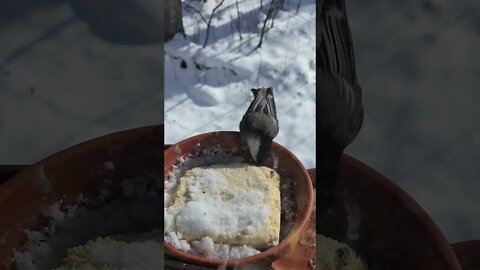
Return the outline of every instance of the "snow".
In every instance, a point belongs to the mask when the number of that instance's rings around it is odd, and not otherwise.
[[[316,253],[317,255],[317,261],[319,265],[319,269],[333,269],[356,270],[367,270],[367,266],[351,247],[344,243],[338,242],[337,240],[318,234],[317,233],[315,242],[317,249]]]
[[[120,182],[122,198],[114,197],[107,198],[85,199],[82,195],[78,196],[75,204],[62,207],[63,202],[59,201],[41,209],[41,214],[48,219],[48,224],[37,231],[25,231],[28,240],[23,247],[15,251],[13,265],[20,270],[31,270],[52,269],[59,266],[67,255],[67,250],[78,246],[77,253],[71,254],[73,259],[84,256],[83,264],[89,262],[101,269],[100,265],[111,265],[123,269],[119,264],[128,268],[135,264],[142,269],[161,269],[162,261],[158,254],[163,253],[162,235],[161,231],[156,229],[162,227],[163,217],[157,213],[161,213],[162,197],[159,190],[152,189],[148,192],[146,186],[150,186],[151,182],[144,179],[126,179]],[[142,257],[144,261],[139,261]],[[72,267],[67,269],[77,269]]]
[[[270,214],[271,210],[266,201],[273,191],[264,183],[268,179],[256,178],[272,170],[265,167],[261,168],[242,163],[234,163],[227,165],[217,165],[205,167],[196,167],[187,171],[179,180],[167,181],[164,193],[172,197],[172,192],[176,192],[174,204],[165,204],[165,240],[180,250],[213,258],[238,258],[261,252],[254,247],[264,247],[273,243],[278,243],[278,237],[269,232],[275,224],[275,213]],[[178,181],[180,183],[174,191],[172,187]],[[276,194],[280,196],[279,189]],[[278,212],[278,220],[280,217],[280,212]],[[238,244],[250,244],[248,245],[235,245]],[[281,203],[277,198],[277,204]]]
[[[209,243],[214,240],[209,236],[202,237],[201,241],[187,241],[183,239],[182,233],[175,231],[175,216],[179,208],[172,206],[172,198],[177,189],[178,180],[189,170],[196,167],[223,166],[218,164],[245,163],[242,158],[222,151],[221,149],[204,149],[201,154],[197,156],[183,156],[179,158],[177,163],[171,170],[167,176],[164,187],[165,208],[164,212],[165,224],[164,228],[165,232],[165,240],[176,248],[192,254],[226,259],[227,258],[236,258],[253,255],[261,252],[251,246],[243,245],[236,245],[213,243],[213,248]],[[293,191],[292,182],[287,176],[280,181],[281,206],[280,225],[280,241],[283,240],[292,229],[295,224],[296,212],[296,205]],[[247,200],[259,200],[260,198],[253,197]],[[217,192],[223,188],[219,185]],[[200,192],[197,197],[203,197]],[[249,198],[253,195],[247,195]],[[175,201],[182,201],[177,199]],[[222,226],[216,226],[217,228]]]
[[[162,123],[163,81],[160,75],[163,71],[163,53],[161,44],[141,45],[119,45],[105,40],[92,33],[86,22],[77,18],[65,25],[57,32],[45,37],[51,29],[60,25],[74,15],[68,3],[62,2],[42,1],[29,9],[25,8],[34,2],[9,1],[0,5],[1,12],[10,10],[9,5],[15,2],[22,2],[11,9],[20,12],[8,20],[2,22],[0,30],[0,164],[32,163],[72,145],[106,134],[121,130],[148,125]]]
[[[234,163],[227,167],[213,166],[214,167],[195,168],[189,171],[189,174],[179,180],[184,181],[187,188],[185,195],[190,200],[177,211],[175,218],[176,229],[186,238],[199,239],[204,236],[220,238],[242,235],[256,235],[260,237],[265,230],[271,209],[265,204],[266,194],[268,186],[261,183],[260,178],[255,180],[255,176],[260,175],[260,168],[247,165]],[[246,187],[242,181],[250,183]],[[238,175],[239,179],[232,179]]]
[[[173,143],[197,134],[219,130],[238,130],[239,123],[253,97],[250,88],[273,86],[280,128],[280,131],[275,141],[289,148],[303,163],[308,169],[315,166],[315,1],[304,0],[296,14],[296,1],[286,1],[285,10],[279,11],[273,27],[265,36],[261,48],[255,49],[259,41],[259,34],[268,5],[260,6],[261,1],[243,0],[238,1],[239,18],[234,0],[226,0],[213,17],[209,40],[206,47],[202,48],[206,33],[206,25],[201,18],[189,5],[194,6],[208,20],[213,9],[220,1],[201,1],[185,0],[183,12],[186,37],[179,35],[165,44],[165,143]],[[241,39],[238,32],[237,22],[241,22]]]

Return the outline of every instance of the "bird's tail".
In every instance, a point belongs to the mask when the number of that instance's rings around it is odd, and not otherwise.
[[[318,15],[317,22],[319,25],[317,35],[317,67],[324,71],[332,72],[340,76],[346,80],[352,85],[357,84],[357,80],[353,50],[352,36],[348,22],[345,4],[345,0],[326,0],[321,7],[317,6],[317,11]]]
[[[266,88],[256,88],[251,89],[254,96],[254,99],[247,110],[247,113],[258,112],[263,112],[268,115],[276,119],[277,119],[276,107],[274,99],[273,89],[270,87]]]

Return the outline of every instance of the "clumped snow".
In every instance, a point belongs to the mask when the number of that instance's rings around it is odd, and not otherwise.
[[[120,183],[122,196],[116,196],[94,199],[88,199],[79,194],[76,203],[68,206],[63,205],[63,201],[59,201],[47,207],[40,209],[41,214],[49,220],[47,225],[36,231],[25,231],[28,239],[23,247],[15,251],[12,264],[19,270],[35,270],[52,269],[61,265],[69,249],[82,245],[87,245],[80,248],[88,261],[101,268],[100,264],[106,265],[110,263],[115,266],[122,265],[128,269],[134,264],[138,265],[138,253],[132,253],[133,250],[148,251],[143,258],[150,258],[150,268],[141,269],[160,269],[158,257],[163,251],[161,231],[156,229],[162,227],[163,217],[161,213],[162,197],[159,189],[147,189],[151,181],[157,182],[156,178],[152,180],[140,179],[125,179]],[[114,256],[123,258],[115,261]],[[158,256],[150,256],[154,252]],[[104,257],[103,261],[97,259]]]
[[[201,1],[183,0],[183,18],[186,37],[179,35],[165,44],[165,143],[173,143],[197,134],[218,130],[238,130],[239,123],[253,97],[250,88],[273,86],[280,128],[280,132],[275,140],[290,149],[309,168],[315,166],[315,0],[286,0],[283,9],[279,10],[274,21],[274,26],[265,34],[261,48],[255,48],[260,40],[260,32],[270,3],[254,0],[226,0],[213,15],[207,47],[203,48],[207,27],[201,16],[209,21],[213,9],[222,1],[218,0]]]
[[[191,156],[183,156],[178,158],[177,162],[170,171],[164,184],[164,203],[165,208],[164,212],[165,222],[165,241],[169,243],[176,248],[191,254],[213,258],[239,258],[254,255],[260,253],[260,251],[251,246],[245,245],[232,245],[228,244],[214,243],[211,237],[206,236],[199,241],[190,241],[184,240],[182,234],[171,230],[172,225],[174,222],[174,216],[171,212],[167,211],[167,207],[171,204],[171,199],[177,188],[178,179],[188,170],[197,167],[209,166],[215,164],[242,163],[246,162],[240,156],[234,156],[219,149],[205,149],[199,155]],[[280,241],[284,239],[292,229],[295,224],[296,214],[296,203],[293,191],[293,183],[289,178],[281,176],[280,184],[281,204]]]

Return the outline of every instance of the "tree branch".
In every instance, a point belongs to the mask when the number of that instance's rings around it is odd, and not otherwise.
[[[271,7],[268,9],[266,18],[265,19],[263,22],[263,24],[260,36],[260,40],[256,48],[260,48],[262,44],[263,40],[263,38],[267,30],[266,27],[266,25],[269,19],[274,18],[275,15],[276,17],[276,12],[280,7],[283,0],[272,0]],[[272,22],[272,28],[273,26],[273,20]],[[275,5],[274,3],[275,1]]]
[[[240,39],[240,40],[244,39],[242,38],[241,29],[240,12],[239,9],[238,0],[236,0],[236,4],[237,16],[237,27]]]
[[[296,14],[300,13],[299,12],[300,7],[302,3],[302,0],[299,0],[296,7]]]
[[[203,48],[205,48],[208,42],[210,30],[211,23],[214,15],[217,9],[223,4],[225,0],[222,0],[212,11],[212,13],[208,21],[207,25],[205,41],[204,40]]]

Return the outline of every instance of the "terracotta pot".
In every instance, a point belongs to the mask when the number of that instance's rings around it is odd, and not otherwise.
[[[473,240],[452,244],[453,249],[454,249],[458,259],[460,261],[463,270],[476,270],[480,269],[480,240]]]
[[[30,165],[0,165],[0,184],[9,179],[22,170],[27,168]]]
[[[344,154],[341,161],[341,173],[335,196],[335,202],[331,213],[323,220],[317,220],[317,232],[347,243],[363,257],[367,260],[370,270],[380,269],[385,270],[394,269],[423,270],[427,269],[444,270],[458,270],[462,269],[453,250],[444,235],[423,209],[409,196],[392,182],[382,175],[366,165]]]
[[[213,266],[222,265],[253,264],[269,264],[291,250],[299,236],[306,230],[309,222],[313,205],[313,188],[307,171],[300,161],[287,149],[279,144],[274,142],[272,146],[271,154],[264,165],[273,168],[275,163],[278,164],[277,171],[281,177],[289,177],[294,183],[297,216],[294,226],[287,236],[276,246],[268,249],[256,255],[242,258],[225,260],[211,259],[194,255],[178,250],[169,244],[165,242],[165,250],[166,254],[191,263],[202,265],[209,265]],[[237,156],[250,157],[247,149],[241,141],[240,133],[236,132],[229,132],[226,131],[201,134],[187,139],[180,142],[167,149],[164,153],[164,175],[168,175],[173,165],[177,164],[177,158],[182,156],[191,154],[195,156],[201,155],[202,150],[208,149],[219,148],[227,152],[233,153]]]
[[[288,270],[292,269],[299,270],[312,270],[309,260],[314,258],[316,251],[315,243],[316,217],[312,216],[309,223],[308,229],[302,237],[304,241],[299,240],[296,244],[295,248],[277,260],[272,263],[273,270]],[[312,181],[313,186],[315,189],[316,169],[308,169],[308,172]]]
[[[0,266],[9,261],[13,253],[13,249],[17,249],[22,246],[26,237],[24,233],[24,229],[37,229],[47,222],[39,215],[39,207],[51,204],[63,198],[65,206],[73,202],[80,193],[84,194],[88,197],[97,197],[102,189],[110,190],[112,194],[120,190],[119,184],[121,180],[130,177],[150,176],[152,173],[161,175],[161,171],[163,140],[163,126],[151,126],[124,131],[108,135],[79,144],[50,156],[20,172],[12,178],[0,185]],[[33,181],[38,175],[39,168],[43,168],[44,175],[51,181],[51,189],[45,188],[41,193],[42,189],[34,186]],[[110,161],[116,166],[114,170],[106,169],[104,165],[105,161]]]
[[[126,177],[147,175],[153,172],[161,174],[160,165],[163,159],[159,152],[163,145],[163,125],[129,130],[108,135],[82,143],[55,154],[29,167],[0,185],[0,266],[11,258],[14,249],[22,246],[25,238],[23,229],[36,229],[45,224],[38,212],[41,205],[50,204],[64,197],[66,205],[82,193],[94,197],[104,188],[117,189],[116,183]],[[317,225],[317,231],[348,243],[371,264],[369,269],[411,269],[462,270],[453,250],[442,233],[423,209],[404,192],[389,180],[364,164],[344,154],[342,161],[341,176],[336,195],[333,213]],[[52,179],[52,191],[46,194],[39,193],[32,188],[31,182],[39,165],[43,167],[46,176]],[[478,241],[453,245],[462,262],[476,262],[478,255]],[[346,205],[358,209],[360,226],[355,230],[347,219],[348,213]],[[104,161],[114,161],[115,171],[103,170]],[[227,141],[226,144],[236,144]],[[357,230],[358,237],[354,237]],[[351,227],[348,234],[349,223]]]

